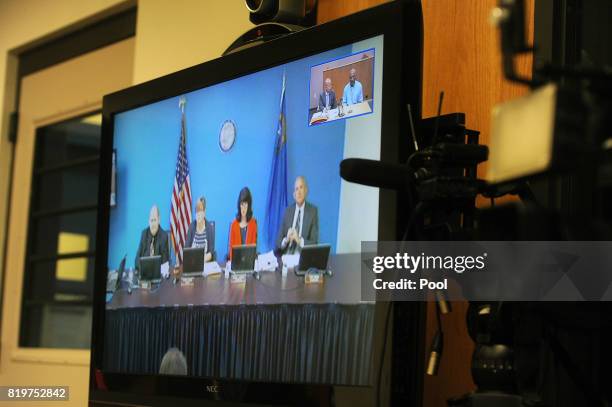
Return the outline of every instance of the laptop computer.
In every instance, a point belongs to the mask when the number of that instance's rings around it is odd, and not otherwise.
[[[255,243],[250,245],[238,245],[232,247],[232,262],[231,266],[232,272],[238,272],[236,273],[247,272],[252,272],[254,268],[256,256],[256,247]]]
[[[204,268],[204,263],[205,251],[204,247],[197,247],[193,248],[183,248],[183,265],[182,276],[189,277],[202,276]]]
[[[309,245],[305,246],[301,249],[299,262],[297,267],[294,270],[295,274],[299,276],[304,276],[311,267],[322,271],[327,269],[327,265],[331,246],[328,244],[319,244],[317,245]]]
[[[140,267],[140,281],[159,282],[161,281],[161,255],[156,255],[154,256],[140,257],[139,261]]]

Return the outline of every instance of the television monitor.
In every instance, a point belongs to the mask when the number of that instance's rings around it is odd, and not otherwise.
[[[423,324],[423,304],[390,304],[362,301],[360,287],[360,253],[362,241],[396,240],[406,219],[403,196],[385,190],[348,183],[339,177],[340,161],[356,157],[400,163],[411,153],[406,104],[410,104],[416,120],[420,117],[422,19],[419,1],[397,1],[276,39],[104,97],[94,317],[92,344],[90,400],[153,405],[170,400],[277,404],[328,405],[418,404],[421,392]],[[104,300],[107,270],[127,252],[129,268],[142,255],[158,254],[171,271],[182,263],[183,249],[205,247],[207,266],[223,268],[231,256],[232,245],[256,244],[259,265],[266,269],[257,280],[249,275],[238,284],[222,273],[184,281],[164,278],[156,291],[119,289],[108,304]],[[298,263],[301,248],[314,244],[330,245],[329,264],[334,273],[321,284],[310,286],[292,273],[282,273],[283,264]],[[110,207],[113,154],[116,158],[116,188],[122,191]],[[178,370],[159,369],[173,355],[182,364]]]
[[[331,247],[327,244],[319,244],[306,246],[301,250],[298,266],[295,271],[299,274],[304,275],[309,268],[314,268],[320,271],[324,271],[328,269],[328,260]]]
[[[139,258],[140,274],[140,281],[144,282],[148,282],[157,281],[161,280],[161,255],[155,255],[153,256],[145,256]]]
[[[232,261],[231,268],[233,272],[253,272],[256,258],[256,244],[251,244],[249,245],[236,245],[231,248],[232,252]]]
[[[204,265],[205,249],[202,247],[190,247],[183,250],[183,260],[182,264],[183,268],[183,275],[191,274],[195,275],[197,274],[201,275],[204,269]]]

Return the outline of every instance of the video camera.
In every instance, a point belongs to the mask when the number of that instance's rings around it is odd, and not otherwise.
[[[400,191],[411,213],[402,240],[524,240],[612,240],[612,72],[576,67],[566,68],[549,64],[535,68],[533,78],[522,77],[514,70],[515,55],[534,51],[524,40],[524,0],[501,0],[493,15],[501,31],[502,65],[507,80],[529,86],[532,91],[526,96],[498,106],[494,109],[490,149],[478,143],[479,132],[465,128],[465,114],[459,113],[441,116],[442,92],[436,117],[422,120],[414,126],[410,117],[414,150],[405,164],[399,165],[349,158],[341,163],[341,176],[347,181]],[[471,302],[467,314],[468,331],[476,345],[472,360],[472,375],[477,388],[476,392],[447,401],[452,406],[537,406],[558,405],[566,393],[583,405],[610,405],[612,394],[604,378],[610,376],[606,367],[611,354],[592,346],[605,346],[604,336],[612,333],[611,307],[606,303],[581,304],[565,303]],[[440,312],[449,308],[443,297],[437,297],[438,331],[431,346],[429,374],[435,374],[443,346]],[[485,179],[478,179],[476,167],[488,159],[488,170]],[[495,199],[505,195],[517,195],[520,199],[495,206]],[[491,200],[491,207],[476,208],[477,195]],[[563,377],[555,383],[550,376]]]

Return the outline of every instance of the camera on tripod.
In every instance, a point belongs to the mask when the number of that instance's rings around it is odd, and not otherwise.
[[[413,134],[414,149],[407,162],[401,165],[356,159],[343,160],[340,173],[345,180],[366,185],[397,190],[411,213],[404,227],[403,240],[557,241],[568,240],[612,240],[612,72],[580,67],[543,66],[535,68],[533,78],[521,77],[514,69],[514,56],[534,50],[524,40],[524,0],[501,0],[493,14],[501,30],[502,64],[506,79],[531,87],[532,93],[498,106],[493,110],[490,149],[478,143],[479,132],[465,128],[465,116],[462,112],[440,116],[442,95],[437,116],[419,121]],[[586,372],[592,370],[605,371],[606,361],[589,352],[587,369],[576,361],[576,354],[589,351],[575,346],[570,340],[585,331],[600,332],[612,326],[610,306],[606,303],[585,304],[579,307],[572,303],[559,304],[499,302],[471,302],[467,314],[468,331],[476,345],[472,360],[472,374],[477,390],[473,393],[447,401],[452,406],[552,406],[551,397],[567,388],[542,388],[542,377],[560,369],[567,375],[566,383],[585,405],[609,405],[611,397],[605,385],[590,381]],[[442,353],[443,339],[440,312],[446,305],[444,298],[437,298],[438,331],[431,346],[428,374],[435,374]],[[517,195],[521,199],[495,206],[494,199],[505,195]],[[476,167],[488,159],[488,171],[484,180],[478,179]],[[476,197],[480,195],[491,200],[492,206],[485,208],[476,208]]]

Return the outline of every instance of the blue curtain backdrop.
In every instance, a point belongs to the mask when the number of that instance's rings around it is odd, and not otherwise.
[[[292,191],[296,175],[305,175],[309,185],[308,201],[319,207],[320,241],[336,246],[340,190],[339,164],[343,154],[346,121],[340,120],[313,127],[308,126],[310,66],[350,54],[351,47],[347,46],[186,94],[187,151],[190,168],[193,201],[203,194],[207,201],[206,217],[216,222],[216,248],[219,259],[225,259],[228,244],[229,226],[237,211],[237,198],[241,188],[248,185],[253,196],[253,211],[258,223],[258,252],[269,251],[264,219],[278,119],[283,70],[286,74],[288,202],[293,204]],[[168,232],[171,200],[181,122],[177,96],[173,98],[116,115],[114,147],[117,151],[117,206],[111,209],[108,267],[116,268],[123,256],[127,254],[127,264],[133,264],[141,232],[148,224],[149,209],[154,203],[160,207],[161,225]],[[219,131],[225,119],[236,122],[237,136],[235,146],[227,154],[221,151],[218,144]]]

